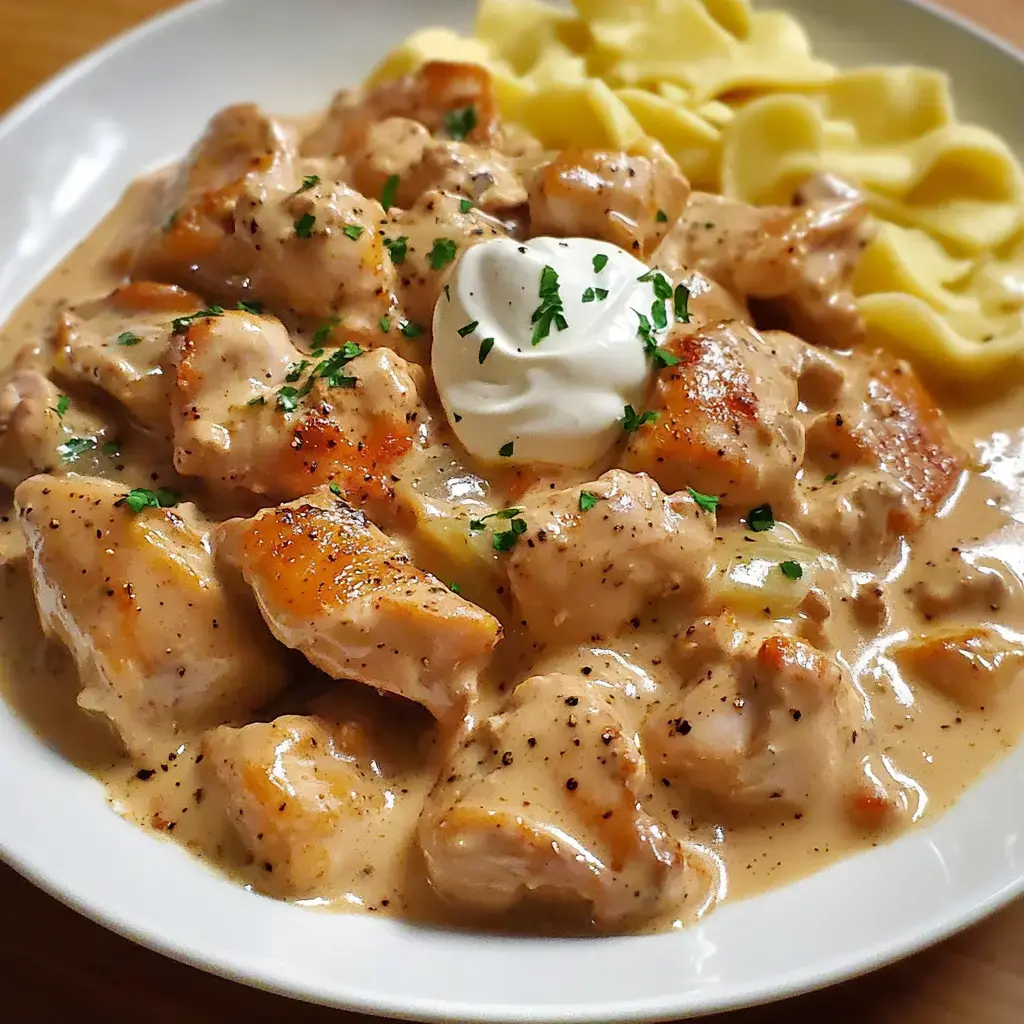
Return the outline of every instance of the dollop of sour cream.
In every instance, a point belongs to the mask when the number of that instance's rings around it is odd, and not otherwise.
[[[642,314],[650,324],[657,299],[647,266],[616,245],[590,239],[540,237],[525,243],[502,237],[472,247],[463,254],[434,309],[432,367],[436,387],[454,433],[470,454],[488,462],[542,463],[585,468],[599,460],[622,435],[625,406],[640,410],[653,368],[641,334]],[[667,332],[651,326],[652,337],[661,345]]]

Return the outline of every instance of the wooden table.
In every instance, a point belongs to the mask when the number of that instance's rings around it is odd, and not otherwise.
[[[0,973],[5,983],[0,996],[0,1018],[8,1020],[101,1020],[108,1024],[191,1024],[283,1020],[293,1024],[371,1021],[368,1017],[301,1005],[216,978],[153,954],[83,919],[0,865]],[[722,1024],[811,1024],[1022,1024],[1024,1020],[1024,900],[967,932],[895,966],[829,990],[781,1004],[722,1016]],[[172,5],[175,0],[0,0],[0,39],[4,42],[0,71],[0,112],[69,61],[122,29]],[[953,6],[1024,46],[1024,0],[946,0]]]

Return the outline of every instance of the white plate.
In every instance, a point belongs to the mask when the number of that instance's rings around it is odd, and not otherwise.
[[[432,930],[371,917],[320,913],[253,896],[208,870],[181,850],[123,822],[108,810],[100,786],[41,743],[8,709],[0,710],[0,850],[8,862],[45,889],[106,926],[168,955],[250,984],[329,1004],[409,1017],[520,1022],[661,1019],[758,1002],[822,985],[872,968],[930,943],[990,912],[1024,890],[1024,747],[1005,760],[935,825],[761,898],[723,907],[691,931],[656,936],[579,940],[513,939]],[[45,271],[91,228],[135,175],[181,154],[213,111],[230,102],[252,99],[286,113],[320,107],[339,84],[359,80],[379,55],[424,20],[467,25],[473,12],[469,0],[377,0],[205,0],[156,20],[71,68],[0,122],[0,317],[5,317]],[[951,70],[964,113],[999,130],[1020,150],[1019,98],[1024,91],[1021,57],[955,23],[899,0],[799,0],[782,4],[804,16],[822,52],[844,62],[914,61]]]

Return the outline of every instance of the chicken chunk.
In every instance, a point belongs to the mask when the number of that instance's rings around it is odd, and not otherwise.
[[[107,297],[65,310],[61,313],[56,336],[55,368],[61,377],[98,387],[121,403],[136,422],[155,431],[166,432],[169,426],[169,405],[174,376],[173,369],[168,364],[174,319],[187,316],[203,308],[205,304],[200,298],[177,286],[144,281],[138,281],[117,288]]]
[[[862,339],[864,328],[850,286],[859,257],[872,238],[874,229],[861,198],[813,200],[800,207],[753,207],[721,196],[695,192],[659,253],[659,259],[681,263],[716,280],[739,297],[777,302],[784,315],[784,326],[813,342],[845,348]]]
[[[391,179],[395,181],[392,204],[401,208],[411,208],[422,193],[434,190],[457,194],[481,209],[493,213],[514,209],[526,203],[527,193],[509,158],[496,151],[449,140],[435,139],[421,123],[401,118],[390,118],[369,127],[364,145],[349,157],[350,183],[364,195],[382,197]]]
[[[368,89],[347,89],[335,95],[324,123],[302,141],[302,153],[306,156],[348,155],[365,145],[370,128],[377,122],[399,117],[419,122],[433,134],[467,141],[476,145],[489,143],[497,132],[497,106],[490,73],[480,65],[433,61],[425,64],[412,75]]]
[[[227,311],[221,315],[197,319],[175,338],[176,392],[173,404],[175,464],[180,473],[285,499],[296,498],[318,484],[330,482],[352,503],[386,505],[392,493],[387,472],[395,460],[411,449],[423,418],[419,395],[424,386],[424,373],[383,348],[364,353],[350,343],[316,360],[297,350],[278,320],[241,311]]]
[[[380,319],[395,312],[396,273],[379,228],[385,217],[381,205],[339,182],[321,178],[308,186],[292,180],[280,182],[257,176],[248,183],[235,208],[234,227],[242,257],[251,279],[251,289],[270,309],[335,323],[343,319],[346,337],[364,344],[383,344]]]
[[[494,617],[450,591],[447,586],[413,566],[397,545],[356,510],[324,489],[294,503],[260,512],[253,519],[228,521],[217,530],[218,549],[243,572],[271,629],[281,642],[302,652],[316,666],[337,679],[352,679],[422,704],[438,719],[453,723],[464,714],[474,698],[478,678],[502,632]]]
[[[591,484],[545,493],[523,502],[521,517],[528,525],[508,559],[508,573],[518,615],[534,636],[549,642],[579,642],[591,637],[607,637],[659,599],[666,597],[695,601],[704,593],[715,529],[715,513],[703,511],[686,492],[667,497],[650,477],[613,470]],[[592,497],[597,503],[583,510]]]
[[[796,416],[797,394],[794,365],[794,338],[773,332],[763,334],[735,320],[692,331],[676,331],[665,346],[680,362],[659,372],[649,407],[658,417],[632,433],[621,463],[626,470],[648,473],[668,492],[690,488],[719,497],[722,507],[745,508],[767,501],[783,504],[791,500],[804,452],[803,429]]]
[[[23,482],[14,493],[18,514],[29,543],[33,590],[44,632],[64,643],[76,661],[82,685],[78,705],[107,716],[133,754],[165,753],[189,734],[248,714],[279,692],[286,679],[281,655],[243,591],[235,592],[219,579],[202,529],[187,508],[145,508],[136,515],[124,501],[124,487],[93,477],[39,475]]]
[[[241,104],[227,108],[216,114],[181,166],[161,190],[153,224],[133,255],[133,277],[170,281],[212,297],[245,292],[244,253],[240,252],[233,237],[236,204],[253,177],[276,182],[294,177],[296,142],[291,131],[253,104]]]
[[[222,726],[205,733],[202,743],[207,798],[218,802],[255,861],[263,867],[260,888],[284,898],[306,898],[330,893],[334,882],[351,874],[353,858],[364,856],[352,840],[379,822],[385,810],[385,787],[378,768],[347,729],[315,716],[286,715],[267,723],[253,723],[240,728]]]
[[[893,650],[893,656],[900,668],[911,676],[914,681],[943,693],[962,708],[987,707],[1024,672],[1024,638],[1005,631],[983,626],[945,629],[915,637],[901,644]]]
[[[531,677],[517,686],[504,711],[484,722],[475,741],[456,758],[421,820],[420,839],[431,884],[447,900],[484,913],[501,914],[525,899],[554,901],[587,906],[595,922],[608,925],[654,916],[660,907],[697,894],[707,885],[682,845],[642,808],[639,801],[650,782],[647,766],[618,705],[626,699],[612,688],[564,674]]]
[[[604,240],[617,245],[644,261],[653,253],[667,232],[682,214],[689,194],[689,184],[672,159],[662,151],[648,156],[631,154],[621,151],[567,149],[558,154],[552,162],[539,170],[529,188],[531,231],[533,235],[580,236]]]
[[[745,811],[784,808],[802,810],[825,794],[843,790],[847,785],[852,731],[863,721],[857,710],[852,685],[838,664],[806,642],[789,636],[771,636],[761,641],[747,636],[727,617],[722,621],[704,620],[685,635],[678,651],[684,691],[678,704],[652,712],[644,726],[645,749],[653,770],[714,800],[724,808]]]
[[[455,194],[433,191],[423,194],[410,209],[396,213],[387,229],[390,243],[390,250],[399,275],[398,292],[400,303],[410,321],[423,329],[430,329],[435,305],[450,277],[456,261],[469,246],[507,235],[504,226],[494,218],[477,209],[462,212],[462,198]]]
[[[34,370],[15,370],[0,387],[0,482],[12,489],[32,475],[42,472],[62,473],[71,470],[95,470],[102,455],[102,446],[111,433],[108,425],[83,402],[70,400],[46,377]]]
[[[880,351],[853,366],[836,404],[813,421],[807,431],[807,460],[821,475],[810,484],[800,526],[817,544],[844,556],[851,565],[876,567],[894,547],[898,538],[916,530],[949,496],[966,464],[966,456],[952,439],[945,419],[908,364]]]

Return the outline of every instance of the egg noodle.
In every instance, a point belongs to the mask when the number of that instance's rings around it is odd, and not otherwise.
[[[574,0],[575,13],[534,0],[481,0],[472,38],[438,27],[417,32],[386,57],[370,77],[373,82],[399,77],[429,60],[457,60],[485,65],[493,74],[503,116],[528,128],[546,147],[610,147],[638,150],[653,136],[670,152],[694,186],[755,204],[790,203],[795,188],[814,172],[832,172],[861,189],[881,225],[860,266],[853,285],[872,341],[905,355],[932,377],[982,382],[1024,366],[1024,174],[1006,143],[991,131],[958,121],[946,74],[914,66],[840,69],[813,56],[805,30],[786,12],[753,11],[745,0]]]

